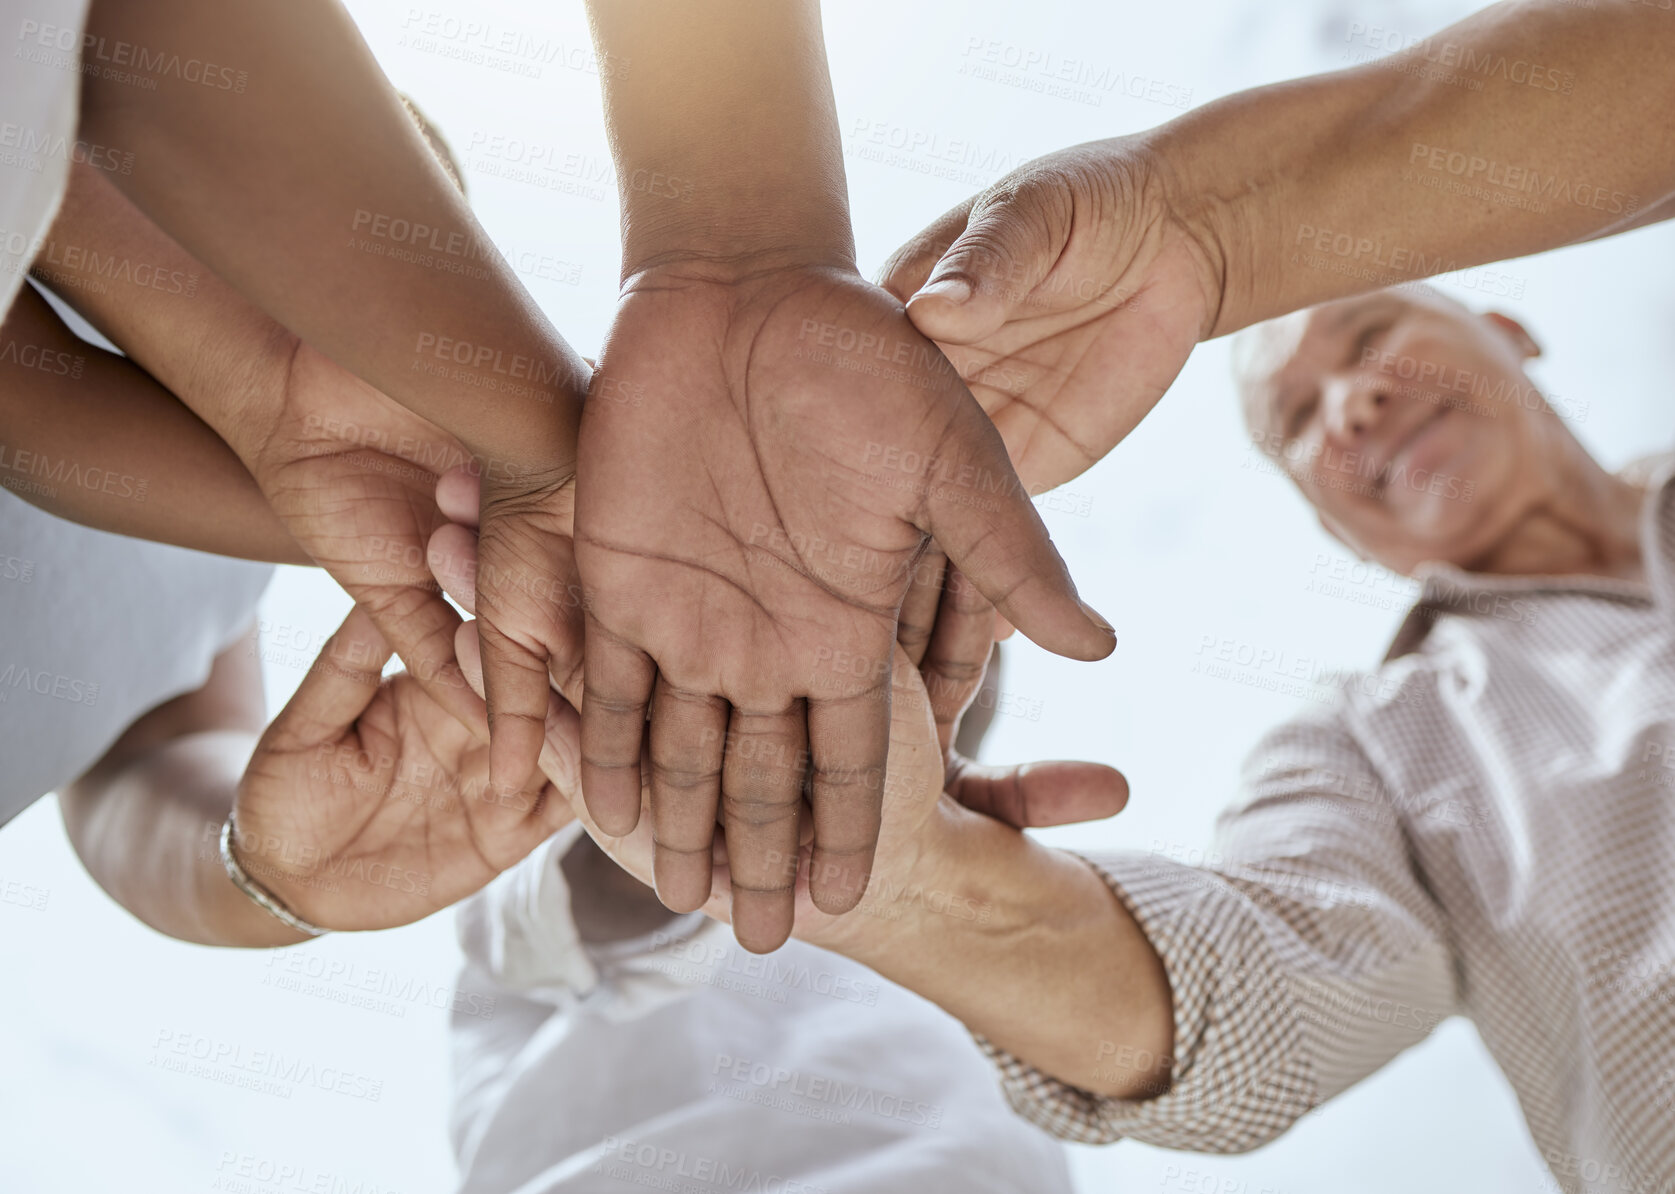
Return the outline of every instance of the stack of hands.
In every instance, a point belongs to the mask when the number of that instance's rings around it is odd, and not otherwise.
[[[881,879],[954,887],[971,817],[1005,829],[1110,814],[1127,798],[1120,775],[1088,764],[982,772],[947,751],[997,631],[1010,626],[1058,655],[1095,661],[1115,647],[1112,628],[1081,600],[1030,499],[1098,462],[1149,412],[1201,340],[1391,279],[1298,262],[1301,227],[1426,248],[1420,259],[1471,265],[1614,230],[1624,220],[1595,209],[1469,211],[1422,187],[1400,197],[1361,181],[1402,169],[1410,142],[1494,128],[1498,155],[1580,175],[1609,151],[1615,185],[1643,196],[1669,193],[1668,154],[1634,128],[1632,152],[1596,127],[1625,68],[1590,75],[1598,100],[1547,111],[1531,88],[1498,87],[1461,105],[1403,72],[1371,67],[1229,97],[1148,133],[1069,148],[1031,163],[936,221],[869,281],[856,270],[836,119],[813,0],[673,7],[644,0],[590,2],[602,74],[618,178],[665,177],[678,187],[623,187],[622,297],[595,368],[548,326],[482,232],[340,8],[149,0],[92,5],[89,33],[247,64],[252,86],[235,99],[172,83],[150,92],[87,76],[82,136],[134,148],[130,174],[79,166],[37,273],[123,349],[106,381],[63,396],[106,433],[78,450],[158,454],[179,464],[142,510],[69,493],[58,510],[99,526],[248,557],[320,565],[357,606],[257,749],[238,794],[236,847],[249,874],[314,925],[362,929],[409,923],[478,889],[574,816],[672,908],[727,915],[745,947],[770,951],[795,932],[830,943],[883,922],[849,914]],[[1549,5],[1526,21],[1494,9],[1452,30],[1456,40],[1506,53],[1584,22],[1618,56],[1644,14]],[[75,261],[118,251],[200,280],[192,297],[77,287]],[[473,268],[440,271],[371,243],[393,223],[435,230]],[[319,872],[361,858],[431,875],[425,891],[320,885]],[[47,345],[69,337],[38,298],[25,294],[7,328]],[[448,775],[456,800],[414,798],[414,775]],[[23,410],[18,440],[60,433]],[[477,615],[465,628],[441,590]],[[122,412],[97,396],[127,387]],[[408,670],[381,680],[392,651]]]

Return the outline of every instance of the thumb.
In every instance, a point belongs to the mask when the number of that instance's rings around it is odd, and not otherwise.
[[[357,605],[329,640],[288,703],[274,719],[263,739],[264,748],[285,752],[299,752],[339,741],[368,707],[380,687],[383,667],[393,652],[367,612]]]
[[[1129,790],[1125,776],[1114,768],[1090,762],[1053,761],[991,768],[957,757],[949,769],[946,791],[964,807],[1021,829],[1099,820],[1119,813],[1126,806]]]
[[[920,525],[942,547],[951,565],[965,575],[1005,620],[1043,648],[1066,657],[1087,660],[1103,659],[1116,647],[1111,625],[1077,597],[1075,586],[1036,509],[1013,470],[998,432],[974,400],[962,402],[946,441],[958,447],[945,471],[951,481],[930,486]]]
[[[906,302],[909,319],[928,337],[943,344],[973,344],[997,332],[1030,298],[1058,261],[1068,237],[1068,200],[1051,187],[1017,185],[985,192],[972,207],[964,229],[951,243],[919,290]]]

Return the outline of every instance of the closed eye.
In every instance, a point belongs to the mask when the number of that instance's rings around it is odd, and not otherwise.
[[[1390,330],[1394,321],[1388,319],[1381,321],[1376,321],[1362,330],[1355,342],[1351,361],[1355,364],[1364,366],[1367,362],[1367,355],[1375,340]]]
[[[1319,394],[1315,393],[1294,405],[1287,415],[1284,426],[1284,438],[1287,443],[1295,439],[1319,405]]]

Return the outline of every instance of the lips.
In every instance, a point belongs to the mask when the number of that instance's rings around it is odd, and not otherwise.
[[[1443,408],[1423,419],[1394,443],[1378,465],[1374,487],[1381,496],[1389,480],[1394,467],[1431,427],[1450,413],[1447,408]]]

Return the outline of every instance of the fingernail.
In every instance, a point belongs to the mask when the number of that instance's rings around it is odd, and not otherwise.
[[[959,277],[949,277],[930,281],[914,295],[910,302],[925,297],[937,297],[956,304],[965,303],[972,295],[972,287],[966,279]]]
[[[1114,627],[1100,614],[1094,608],[1084,601],[1079,601],[1080,607],[1086,616],[1093,622],[1101,628],[1114,636]]]

